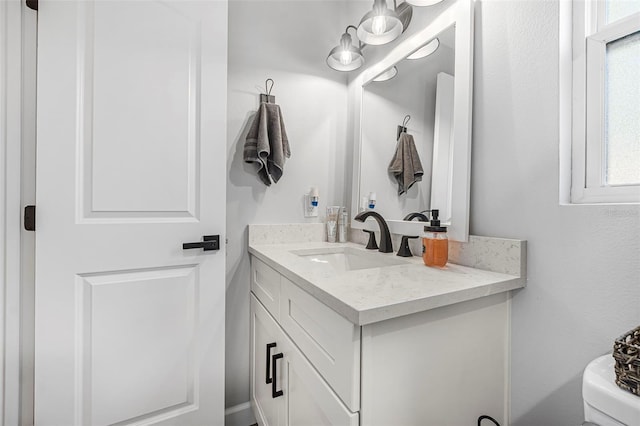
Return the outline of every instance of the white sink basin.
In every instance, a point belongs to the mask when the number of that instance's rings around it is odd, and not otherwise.
[[[370,252],[349,247],[337,247],[335,248],[312,249],[296,250],[290,252],[307,259],[315,264],[325,265],[339,272],[345,272],[355,270],[366,269],[406,264],[406,261],[391,254],[382,254],[376,251]]]

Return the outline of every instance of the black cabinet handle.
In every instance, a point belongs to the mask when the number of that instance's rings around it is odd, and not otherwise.
[[[182,247],[183,250],[190,249],[195,249],[202,248],[204,251],[219,250],[219,235],[207,235],[203,237],[203,242],[197,242],[183,243]]]
[[[283,391],[281,390],[277,390],[277,360],[283,358],[283,354],[282,353],[278,353],[278,354],[273,355],[272,360],[273,381],[272,382],[272,398],[276,398],[283,395]]]
[[[272,379],[270,373],[270,367],[271,349],[277,346],[275,342],[266,345],[266,384],[268,384],[272,383]]]

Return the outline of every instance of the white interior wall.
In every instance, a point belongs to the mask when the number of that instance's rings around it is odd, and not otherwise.
[[[346,2],[320,1],[229,1],[229,16],[227,186],[227,236],[226,395],[226,407],[232,407],[249,401],[249,258],[247,252],[247,223],[286,223],[317,222],[323,218],[303,218],[303,196],[313,184],[319,186],[321,215],[327,205],[344,205],[346,200],[345,164],[347,95],[346,88],[346,75],[332,70],[324,63],[328,52],[338,41],[349,20],[340,18]],[[264,81],[271,77],[275,82],[272,93],[281,107],[292,153],[285,166],[283,176],[279,183],[266,187],[256,176],[254,165],[243,163],[242,150],[248,127],[259,104],[259,93],[264,92]]]
[[[526,288],[515,293],[512,306],[512,424],[516,426],[577,425],[583,421],[581,388],[582,372],[589,361],[611,350],[615,338],[640,323],[640,209],[639,205],[559,206],[559,89],[558,70],[559,2],[546,0],[508,1],[484,0],[476,3],[474,91],[470,229],[472,234],[523,239],[528,240],[528,283]]]

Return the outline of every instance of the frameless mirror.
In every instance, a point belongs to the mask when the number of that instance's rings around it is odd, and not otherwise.
[[[406,235],[420,235],[424,223],[404,221],[404,217],[411,213],[434,209],[439,209],[441,222],[449,227],[449,239],[461,241],[468,240],[468,222],[471,128],[471,100],[473,28],[472,2],[465,0],[457,0],[425,27],[403,41],[384,58],[363,72],[351,85],[352,95],[355,99],[354,110],[356,140],[352,202],[352,210],[359,211],[369,208],[369,193],[376,193],[375,209],[386,218],[391,232]],[[398,142],[399,132],[405,123],[406,133]],[[362,223],[353,222],[354,228],[364,228]]]

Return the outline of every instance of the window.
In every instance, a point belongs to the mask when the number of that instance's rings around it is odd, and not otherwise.
[[[568,14],[571,19],[571,72],[565,75],[571,79],[571,189],[570,200],[574,203],[640,203],[640,0],[574,0],[568,3],[572,10]]]

